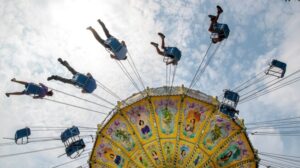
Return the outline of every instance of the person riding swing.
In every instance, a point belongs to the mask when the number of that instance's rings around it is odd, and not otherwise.
[[[35,99],[42,98],[46,96],[52,96],[53,94],[52,90],[48,91],[48,87],[41,83],[38,84],[26,82],[24,81],[19,81],[14,78],[10,81],[21,84],[25,86],[25,90],[21,92],[15,92],[5,93],[5,94],[8,98],[11,95],[33,95],[34,100]]]
[[[212,15],[208,15],[208,16],[211,20],[211,23],[209,28],[208,31],[212,33],[211,38],[213,44],[217,43],[223,41],[223,40],[228,38],[230,30],[227,24],[219,23],[218,22],[219,17],[222,12],[223,14],[223,9],[219,6],[217,6],[217,16]]]
[[[102,39],[95,30],[90,26],[86,29],[89,30],[93,33],[93,34],[96,40],[103,46],[111,52],[110,57],[117,60],[126,60],[127,58],[126,53],[127,55],[127,47],[124,41],[120,41],[110,34],[104,23],[99,19],[98,18],[98,22],[101,26],[107,38],[107,40]]]
[[[71,67],[67,61],[64,61],[60,58],[58,58],[58,61],[64,66],[73,74],[73,78],[72,79],[68,79],[55,75],[53,75],[47,78],[48,81],[52,80],[56,80],[60,81],[64,83],[68,83],[78,87],[82,88],[82,93],[92,93],[97,87],[96,81],[90,73],[87,73],[86,75],[79,73]]]
[[[181,56],[181,51],[176,47],[166,47],[165,44],[165,35],[161,33],[158,33],[158,34],[161,38],[162,42],[161,45],[161,49],[162,47],[163,51],[160,50],[158,46],[160,46],[157,43],[153,42],[149,43],[152,45],[156,48],[158,54],[164,57],[167,57],[168,59],[165,61],[165,58],[164,60],[166,63],[168,65],[170,64],[177,65],[179,60],[180,60]],[[169,58],[172,60],[168,61]]]

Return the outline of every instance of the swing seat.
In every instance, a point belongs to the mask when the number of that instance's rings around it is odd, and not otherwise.
[[[275,76],[279,78],[283,78],[285,74],[287,65],[286,64],[286,63],[279,61],[275,59],[273,59],[270,65],[270,66],[266,72],[267,75],[270,75]]]
[[[105,44],[107,44],[110,48],[113,53],[118,53],[116,52],[120,51],[123,46],[116,38],[112,37],[108,38],[105,42]]]
[[[61,134],[61,139],[64,144],[69,138],[75,137],[73,136],[78,136],[80,133],[79,129],[77,128],[79,127],[72,126],[72,127],[67,129],[63,132]]]
[[[72,158],[73,159],[79,157],[80,155],[83,151],[86,145],[85,144],[83,140],[84,139],[80,139],[80,140],[75,141],[70,144],[70,145],[66,147],[65,151],[68,157]]]
[[[225,90],[224,93],[224,95],[222,103],[226,104],[234,108],[236,108],[237,105],[239,101],[239,97],[240,97],[238,93],[228,90]]]
[[[221,112],[228,116],[232,118],[234,118],[235,114],[238,114],[238,111],[234,108],[225,104],[221,104],[220,109],[219,108],[220,112]]]
[[[18,144],[24,144],[28,143],[28,138],[31,134],[31,132],[30,128],[27,127],[16,131],[15,136],[15,143]]]
[[[165,57],[168,57],[176,60],[179,61],[181,57],[181,51],[176,47],[166,47],[164,53]],[[166,61],[169,59],[164,59],[164,61]]]
[[[25,91],[24,90],[25,94],[29,94],[27,95],[32,94],[37,95],[43,92],[43,91],[42,87],[36,84],[32,83],[28,83],[26,86]]]
[[[214,26],[214,30],[215,32],[211,34],[211,38],[218,38],[220,37],[224,39],[227,39],[229,35],[230,31],[230,30],[227,24],[216,23]]]
[[[82,74],[78,73],[75,75],[74,75],[72,80],[76,83],[74,84],[84,89],[87,93],[91,93],[97,88],[96,81],[94,79]]]

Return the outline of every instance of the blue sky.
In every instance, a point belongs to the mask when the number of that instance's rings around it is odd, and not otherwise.
[[[58,57],[68,60],[73,67],[82,72],[91,72],[93,76],[124,98],[129,96],[136,91],[113,60],[109,56],[107,52],[97,43],[91,33],[85,29],[91,25],[104,37],[103,33],[97,21],[101,17],[112,34],[120,39],[124,39],[146,85],[150,87],[157,87],[163,85],[165,81],[165,65],[150,44],[150,41],[160,41],[157,32],[164,32],[166,36],[166,43],[171,46],[177,46],[182,50],[183,56],[178,66],[175,84],[188,86],[209,44],[209,34],[207,30],[210,22],[207,15],[216,13],[215,5],[221,5],[224,10],[219,22],[227,23],[231,30],[228,40],[221,46],[211,63],[195,88],[211,95],[220,95],[223,89],[234,87],[251,76],[261,71],[273,57],[288,63],[287,74],[299,69],[300,53],[299,41],[300,37],[300,2],[285,3],[281,0],[225,0],[165,0],[161,1],[155,0],[106,1],[88,0],[55,0],[51,1],[41,0],[0,0],[0,86],[1,94],[0,98],[1,126],[0,137],[13,137],[16,129],[26,126],[42,125],[49,126],[67,126],[76,125],[96,127],[97,123],[101,122],[104,116],[39,100],[33,100],[29,97],[12,97],[8,99],[4,95],[5,91],[23,90],[22,86],[9,82],[12,77],[22,80],[36,82],[42,82],[54,88],[97,101],[95,98],[80,94],[80,90],[68,85],[55,82],[47,82],[46,78],[52,74],[57,74],[67,77],[71,75],[56,61]],[[300,115],[300,104],[299,83],[288,87],[239,106],[240,115],[246,122],[263,121]],[[49,167],[69,160],[65,157],[57,158],[64,150],[54,151],[8,158],[0,158],[1,167],[14,167],[26,165],[30,167]],[[275,137],[263,137],[253,136],[252,140],[255,148],[261,151],[287,154],[300,156],[299,138]],[[0,148],[0,155],[61,145],[60,141],[41,144],[30,144],[26,146],[12,146]],[[98,107],[73,99],[67,99],[71,103],[94,109]],[[54,98],[58,100],[66,100],[64,95],[56,94]],[[95,93],[107,97],[106,93],[99,88]],[[50,132],[47,136],[54,136],[59,134]],[[108,100],[115,102],[114,98],[108,97]],[[99,108],[104,112],[108,111],[103,108]]]

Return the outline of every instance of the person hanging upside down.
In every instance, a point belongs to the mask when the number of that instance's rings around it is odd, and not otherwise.
[[[48,91],[48,87],[41,83],[37,84],[25,82],[23,81],[19,81],[14,78],[10,80],[13,82],[15,82],[21,84],[25,86],[25,90],[21,92],[17,92],[5,93],[8,98],[11,95],[33,95],[33,97],[34,99],[46,97],[44,96],[52,96],[53,94],[52,90]]]
[[[220,6],[217,6],[217,16],[212,15],[208,15],[208,17],[211,19],[211,23],[209,28],[208,31],[212,33],[211,40],[212,38],[212,43],[215,43],[220,42],[227,38],[228,38],[230,30],[227,24],[219,23],[218,22],[219,17],[223,10]]]
[[[79,73],[70,66],[68,62],[64,60],[64,61],[60,58],[58,58],[58,61],[64,66],[73,74],[73,78],[72,79],[68,79],[55,75],[53,75],[47,78],[48,82],[50,80],[56,80],[60,81],[64,83],[68,83],[78,87],[82,88],[82,93],[91,93],[96,89],[97,85],[95,80],[90,73],[88,73],[85,75]]]
[[[95,30],[90,26],[86,29],[89,30],[93,33],[93,34],[97,41],[107,49],[113,53],[113,54],[109,55],[111,56],[111,58],[118,60],[126,60],[127,58],[126,53],[127,55],[127,49],[126,45],[124,41],[120,41],[110,34],[104,23],[99,19],[96,21],[98,21],[102,28],[107,38],[106,40],[102,39]]]
[[[162,47],[163,51],[160,50],[158,46],[160,46],[157,43],[153,42],[149,43],[152,45],[156,48],[158,54],[163,56],[166,57],[170,58],[171,60],[166,62],[167,65],[171,64],[176,65],[177,65],[177,64],[181,57],[181,51],[176,47],[166,47],[165,44],[165,40],[164,42],[165,36],[165,35],[161,33],[159,33],[158,34],[161,38],[162,40],[161,49]]]

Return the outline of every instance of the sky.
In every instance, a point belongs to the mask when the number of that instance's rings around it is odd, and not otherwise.
[[[54,0],[50,1],[42,0],[0,0],[0,128],[0,137],[13,137],[16,130],[28,126],[57,126],[68,127],[74,125],[94,127],[104,119],[105,115],[97,114],[43,100],[34,100],[27,96],[5,97],[4,92],[23,90],[23,86],[10,82],[11,78],[38,83],[43,83],[50,87],[104,104],[104,102],[90,95],[81,95],[80,89],[57,82],[47,81],[48,76],[55,74],[67,77],[72,77],[70,73],[57,62],[57,58],[65,59],[77,70],[84,73],[89,72],[99,81],[125,99],[137,91],[119,68],[117,63],[110,58],[106,50],[98,43],[86,28],[92,25],[103,38],[104,34],[96,19],[101,19],[106,25],[112,35],[125,41],[129,51],[146,86],[153,87],[159,87],[165,84],[165,66],[161,57],[157,55],[154,49],[150,44],[151,41],[159,42],[158,32],[163,32],[166,36],[167,45],[176,46],[182,50],[182,56],[177,69],[174,85],[189,85],[202,58],[210,43],[210,35],[207,31],[210,21],[207,15],[216,13],[216,5],[223,6],[224,12],[220,18],[220,22],[228,24],[231,30],[229,38],[221,44],[214,57],[199,81],[194,88],[210,95],[218,95],[222,94],[223,89],[232,88],[264,69],[269,61],[275,58],[288,64],[287,75],[299,69],[300,54],[300,3],[295,1],[286,4],[283,0],[185,0],[112,0],[108,1],[90,0]],[[239,117],[244,118],[246,123],[291,117],[300,116],[300,82],[238,106],[240,113]],[[50,167],[70,160],[64,156],[57,159],[57,156],[64,153],[62,149],[0,159],[0,166],[10,168],[23,166],[35,168]],[[267,136],[250,136],[253,146],[260,151],[300,156],[299,137]],[[61,146],[61,142],[57,141],[19,146],[15,145],[0,147],[0,155],[8,154],[52,147]],[[109,110],[55,92],[54,99],[101,111],[107,113]],[[115,99],[99,88],[94,92],[111,102],[116,103]],[[35,132],[35,136],[58,136],[58,132]],[[64,167],[75,167],[87,162],[84,159]],[[10,142],[4,139],[0,139],[0,143]],[[91,148],[93,144],[89,144],[87,148]]]

